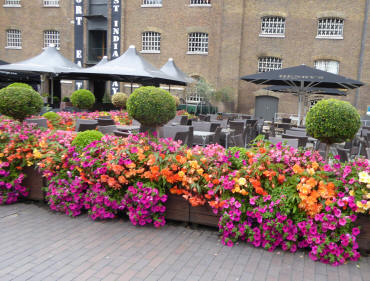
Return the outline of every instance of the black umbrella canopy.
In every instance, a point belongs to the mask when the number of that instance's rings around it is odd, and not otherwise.
[[[27,60],[10,64],[0,66],[0,70],[19,72],[42,73],[56,75],[63,72],[67,72],[80,69],[80,67],[67,59],[53,46],[48,46],[43,52],[38,55]]]
[[[173,59],[174,58],[169,58],[169,60],[164,64],[160,70],[166,74],[177,79],[177,80],[182,81],[187,84],[195,82],[195,80],[190,77],[180,70],[175,63]]]
[[[29,74],[25,73],[20,73],[8,71],[0,71],[0,82],[9,82],[7,83],[14,82],[20,82],[31,83],[35,84],[40,83],[40,75]],[[9,63],[2,60],[0,60],[0,65],[5,65]]]
[[[151,83],[156,84],[161,84],[186,85],[186,83],[168,75],[156,68],[137,53],[135,46],[130,46],[126,52],[121,56],[102,65],[67,73],[68,76],[75,77],[81,79],[87,79],[96,78],[117,81],[145,84]]]
[[[254,74],[241,77],[241,79],[250,82],[257,84],[274,85],[288,85],[293,87],[297,87],[304,91],[306,87],[338,88],[343,89],[352,89],[365,85],[362,82],[347,78],[343,76],[334,74],[303,65],[292,67],[282,69]]]
[[[342,96],[346,96],[347,94],[347,92],[343,91],[333,88],[310,88],[305,91],[309,94],[319,94],[323,95]],[[270,86],[263,89],[276,92],[294,93],[297,93],[297,88],[289,86]]]

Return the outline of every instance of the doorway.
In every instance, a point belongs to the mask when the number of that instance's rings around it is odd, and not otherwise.
[[[257,119],[262,118],[265,120],[272,121],[275,116],[276,115],[274,114],[278,112],[278,107],[279,99],[275,97],[271,96],[257,96],[255,100],[255,116]]]

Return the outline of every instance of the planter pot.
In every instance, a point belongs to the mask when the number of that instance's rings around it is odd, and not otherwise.
[[[189,222],[189,203],[185,199],[178,195],[168,194],[168,198],[165,204],[166,208],[166,212],[165,217],[167,219],[186,222]]]
[[[206,203],[205,205],[201,206],[194,207],[190,206],[190,222],[214,227],[218,227],[218,224],[220,216],[213,213],[212,208]]]
[[[72,102],[61,102],[60,105],[60,109],[63,110],[67,108],[65,107],[72,107],[72,105],[73,107]]]
[[[30,166],[32,167],[26,167],[24,170],[25,176],[26,176],[23,182],[23,185],[27,187],[29,190],[29,194],[27,197],[27,199],[38,201],[44,201],[43,183],[43,178],[41,174],[37,168],[36,170],[34,166]]]
[[[357,219],[355,223],[356,226],[360,226],[361,227],[360,232],[360,234],[357,239],[359,246],[360,253],[365,256],[369,256],[370,252],[370,216],[366,215],[360,214]]]

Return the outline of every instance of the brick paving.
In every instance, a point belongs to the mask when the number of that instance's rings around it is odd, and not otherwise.
[[[135,227],[125,220],[102,221],[94,222],[85,215],[75,218],[52,212],[45,206],[21,203],[9,206],[0,206],[0,280],[110,280],[256,280],[281,281],[285,280],[296,281],[303,280],[330,281],[334,280],[347,281],[370,281],[370,258],[363,258],[357,263],[352,262],[339,267],[329,266],[310,260],[306,252],[300,251],[294,254],[277,251],[272,253],[242,243],[232,248],[225,247],[220,243],[217,230],[200,227],[193,229],[178,223],[169,223],[159,230],[152,227]]]

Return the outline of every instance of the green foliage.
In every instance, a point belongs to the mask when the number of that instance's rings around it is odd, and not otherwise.
[[[69,97],[64,97],[62,101],[65,102],[70,102],[70,101]]]
[[[120,109],[124,109],[126,108],[126,104],[128,99],[128,95],[124,93],[120,92],[116,92],[112,97],[112,102],[114,106],[120,108]]]
[[[216,101],[225,102],[229,102],[233,101],[235,95],[234,94],[234,90],[231,88],[223,88],[214,92],[214,94],[212,100]]]
[[[82,132],[78,133],[74,140],[72,141],[72,145],[77,147],[81,149],[85,147],[91,143],[91,142],[100,140],[104,135],[100,132],[95,130],[89,130]]]
[[[310,110],[307,114],[306,119],[306,125],[308,134],[315,138],[319,139],[322,142],[329,144],[343,142],[352,139],[359,129],[361,124],[360,120],[360,116],[356,109],[350,103],[334,99],[321,100],[314,106]]]
[[[42,115],[44,117],[47,119],[52,122],[60,120],[61,118],[57,113],[50,111],[52,112],[47,112]]]
[[[25,83],[21,83],[15,82],[17,83],[13,83],[7,86],[9,88],[16,87],[21,88],[25,88],[33,90],[32,86],[29,85]]]
[[[245,164],[243,163],[249,163],[247,162],[242,162],[248,160],[246,153],[248,151],[246,148],[238,147],[232,147],[227,150],[227,155],[230,155],[229,161],[231,162],[231,168],[234,169],[241,169]]]
[[[39,93],[31,89],[23,87],[7,87],[0,90],[0,113],[8,116],[20,121],[22,121],[26,118],[32,115],[38,114],[41,110],[43,106],[43,100]]]
[[[174,118],[176,114],[176,107],[174,99],[170,93],[160,88],[150,86],[148,87],[142,87],[135,90],[130,96],[127,102],[127,109],[130,116],[145,126],[152,127],[160,126],[166,124],[170,120]]]
[[[55,97],[57,96],[53,97],[53,102],[54,104],[58,104],[60,101],[59,97]]]
[[[71,101],[74,107],[76,107],[80,109],[87,109],[91,108],[94,104],[95,102],[95,98],[94,94],[90,91],[85,89],[82,89],[74,91],[71,96]]]

